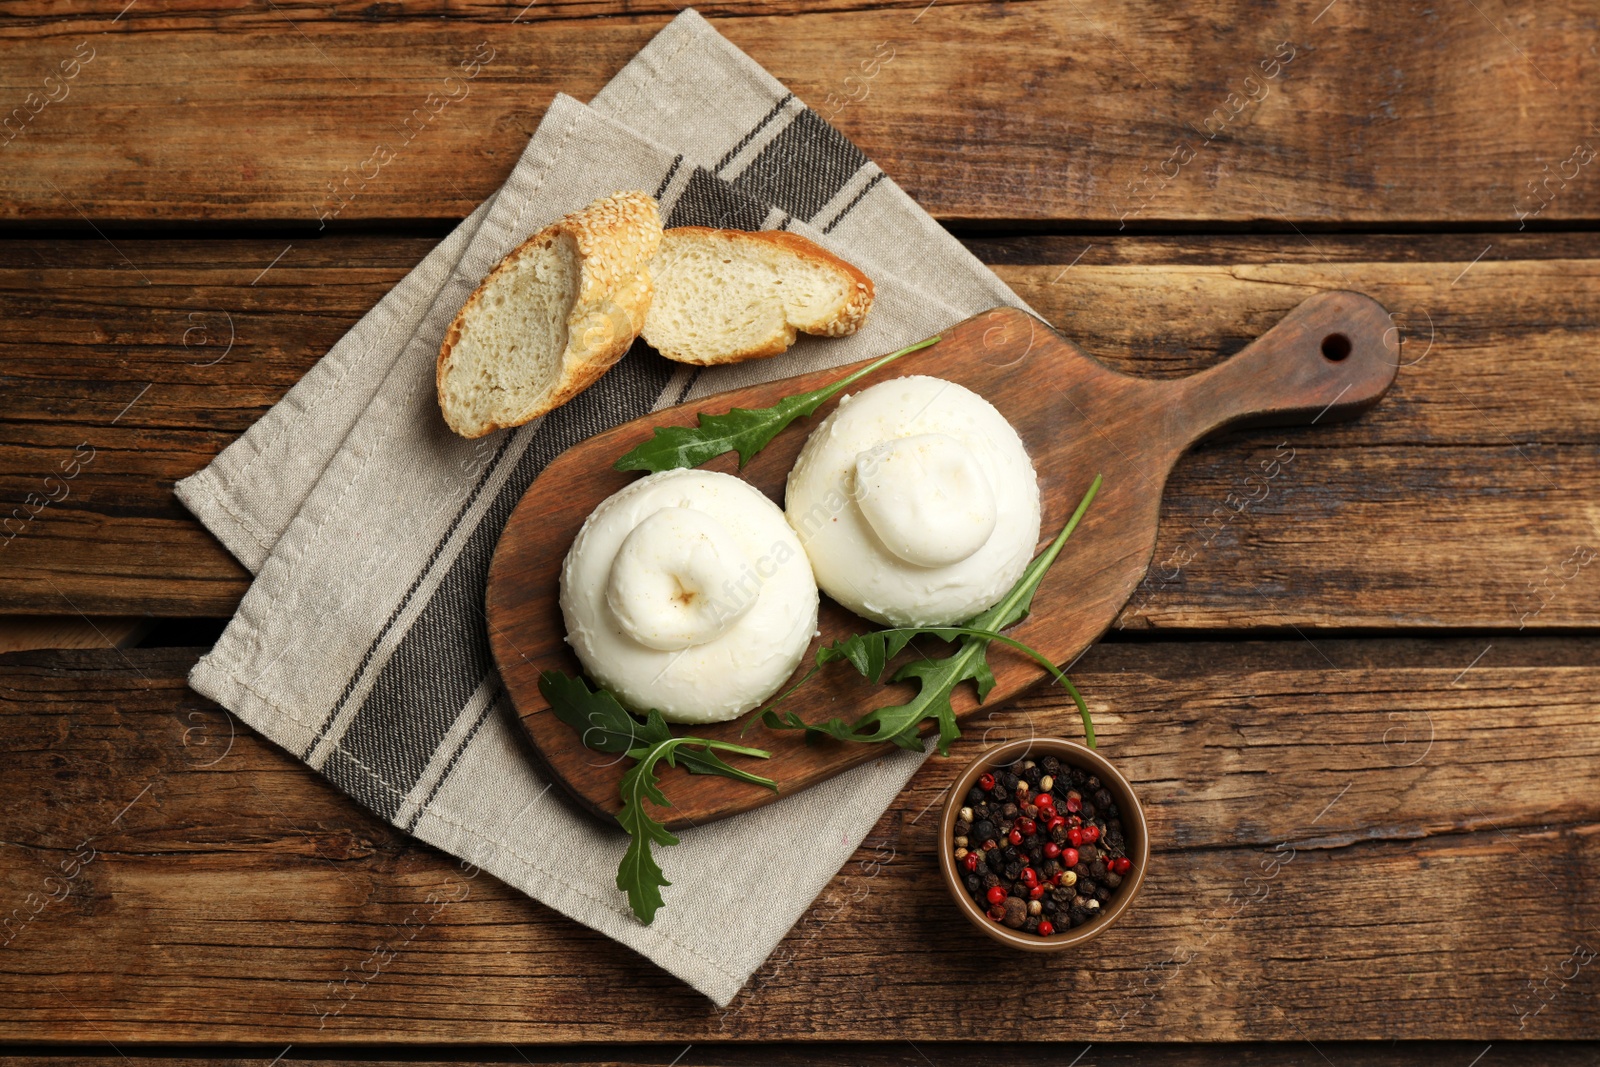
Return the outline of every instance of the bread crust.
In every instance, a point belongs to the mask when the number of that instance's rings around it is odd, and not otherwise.
[[[466,438],[478,438],[501,429],[522,425],[562,405],[597,380],[624,355],[642,329],[653,292],[650,265],[663,237],[656,200],[644,192],[632,191],[604,197],[538,231],[502,259],[473,292],[447,328],[436,363],[436,389],[442,413],[451,430]],[[567,318],[568,338],[557,382],[542,398],[501,421],[470,419],[446,402],[445,382],[450,372],[452,355],[467,323],[478,314],[486,291],[497,276],[514,269],[533,252],[561,241],[572,241],[579,274],[575,300]]]
[[[813,335],[836,337],[854,334],[865,321],[874,297],[874,287],[870,278],[857,267],[807,238],[787,231],[745,231],[685,225],[664,231],[663,245],[669,236],[710,241],[765,243],[818,266],[834,270],[848,279],[850,295],[842,306],[824,322],[814,326],[798,328],[786,323],[783,332],[764,343],[735,352],[708,357],[682,351],[658,349],[664,357],[682,363],[701,366],[722,365],[775,356],[785,351],[794,343],[799,328]]]

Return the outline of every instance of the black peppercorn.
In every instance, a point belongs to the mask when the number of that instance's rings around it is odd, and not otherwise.
[[[1125,834],[1116,807],[1096,777],[1053,756],[988,769],[994,789],[986,792],[974,786],[946,846],[957,862],[959,882],[979,909],[1013,929],[1036,934],[1046,919],[1057,933],[1093,920],[1127,880],[1115,872],[1127,853]],[[1045,848],[1074,849],[1077,861],[1070,870]],[[1069,847],[1070,831],[1081,825],[1098,839]],[[1050,830],[1057,809],[1067,816]],[[1059,808],[1054,810],[1044,794],[1057,796]]]

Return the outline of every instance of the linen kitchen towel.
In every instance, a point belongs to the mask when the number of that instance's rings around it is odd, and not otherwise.
[[[656,851],[671,885],[652,925],[638,924],[613,880],[626,835],[580,811],[542,775],[502,691],[489,654],[481,603],[489,561],[506,517],[543,466],[567,447],[601,430],[687,397],[883,354],[994,305],[1022,303],[849,143],[690,10],[664,29],[589,106],[558,96],[504,187],[426,258],[258,423],[206,469],[179,484],[178,495],[258,577],[220,641],[192,671],[190,684],[293,753],[381,817],[647,956],[725,1006],[849,856],[924,758],[899,752],[756,811],[684,832],[681,845]],[[486,272],[529,234],[594,198],[623,189],[644,189],[660,199],[666,225],[781,227],[804,233],[860,266],[877,284],[877,301],[864,329],[850,339],[805,338],[776,359],[700,372],[662,360],[640,344],[591,389],[537,423],[470,442],[447,431],[434,396],[434,362],[445,327]],[[760,867],[782,877],[730,880],[728,872]]]

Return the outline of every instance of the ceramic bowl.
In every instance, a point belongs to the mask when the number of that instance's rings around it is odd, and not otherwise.
[[[938,846],[940,869],[951,897],[969,921],[988,936],[1008,946],[1028,951],[1047,952],[1065,950],[1094,939],[1117,922],[1137,897],[1145,879],[1149,857],[1148,830],[1142,806],[1130,784],[1114,766],[1095,751],[1064,738],[1025,738],[990,748],[965,768],[951,789],[943,809]],[[982,774],[1026,758],[1036,760],[1048,755],[1095,775],[1114,798],[1123,825],[1128,857],[1134,865],[1099,916],[1082,925],[1044,937],[1011,929],[989,918],[965,890],[951,844],[957,817],[971,788]]]

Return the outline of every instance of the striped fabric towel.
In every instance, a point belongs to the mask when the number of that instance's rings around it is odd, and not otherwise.
[[[1021,302],[846,139],[690,10],[665,28],[588,106],[558,95],[505,186],[468,218],[344,337],[265,417],[207,467],[178,484],[177,495],[257,577],[222,638],[191,672],[190,684],[298,757],[377,815],[645,955],[722,1005],[727,1005],[848,857],[922,761],[917,753],[897,753],[752,813],[681,833],[681,845],[656,851],[672,885],[652,926],[639,924],[613,880],[626,836],[577,809],[538,770],[492,666],[481,608],[488,562],[507,516],[539,471],[562,450],[596,432],[661,407],[748,383],[880,355],[990,307]],[[483,276],[526,236],[593,199],[626,188],[655,193],[668,223],[802,232],[862,267],[877,283],[878,298],[865,329],[847,340],[805,339],[779,358],[700,372],[662,360],[641,344],[587,392],[537,423],[470,442],[447,431],[434,400],[434,362],[445,327]],[[764,878],[729,878],[740,870],[765,870]]]

